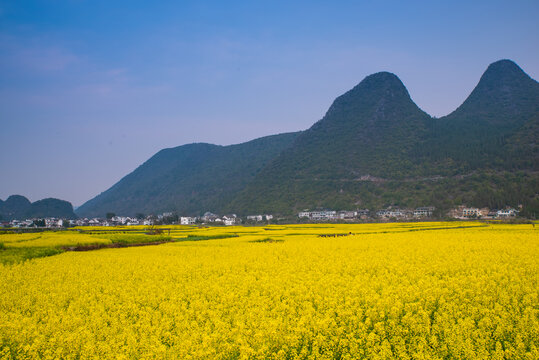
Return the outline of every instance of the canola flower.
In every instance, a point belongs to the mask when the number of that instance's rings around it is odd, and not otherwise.
[[[60,231],[56,232],[29,233],[23,234],[0,234],[0,242],[3,242],[6,247],[13,247],[17,248],[28,247],[52,247],[78,245],[108,243],[112,243],[109,239],[101,237],[97,237],[86,234],[81,234],[64,231]]]
[[[0,359],[371,359],[538,359],[539,352],[539,235],[531,225],[493,225],[449,223],[421,223],[414,224],[315,225],[189,229],[175,228],[172,233],[202,235],[236,234],[240,237],[203,241],[189,241],[137,248],[111,249],[80,253],[71,252],[11,265],[0,265]],[[346,234],[350,236],[322,238],[318,234]],[[281,241],[260,241],[268,238]]]

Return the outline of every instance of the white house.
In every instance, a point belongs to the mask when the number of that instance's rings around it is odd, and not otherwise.
[[[196,219],[197,218],[191,217],[180,217],[180,224],[183,225],[191,225],[195,223]]]
[[[249,215],[248,217],[247,215],[247,220],[255,221],[259,222],[263,221],[264,215]]]
[[[513,217],[517,215],[518,211],[512,208],[508,208],[510,209],[498,210],[497,212],[497,216],[500,217]]]
[[[398,209],[394,209],[389,212],[389,217],[396,218],[404,217],[404,212]]]
[[[353,219],[357,216],[357,212],[353,211],[346,211],[342,210],[344,211],[339,211],[338,216],[338,218],[342,220],[347,219]]]
[[[202,221],[207,222],[215,222],[218,217],[218,216],[210,212],[206,212],[202,217]]]
[[[337,219],[337,212],[332,210],[325,210],[327,211],[313,212],[315,213],[310,216],[314,219],[326,220]]]
[[[419,207],[414,210],[413,215],[416,217],[428,217],[432,216],[432,214],[435,208],[430,206],[428,207]]]
[[[479,209],[477,208],[464,208],[462,211],[462,216],[465,217],[480,217],[481,215],[481,213]]]
[[[98,218],[94,218],[90,220],[89,219],[88,224],[91,226],[97,226],[101,225],[101,223]]]

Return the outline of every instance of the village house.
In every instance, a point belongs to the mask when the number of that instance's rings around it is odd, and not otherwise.
[[[17,219],[13,220],[7,224],[8,226],[16,228],[21,228],[30,227],[34,224],[33,220],[26,219],[25,221],[15,220]]]
[[[137,219],[131,219],[130,217],[122,216],[115,216],[110,219],[110,220],[113,224],[117,224],[126,225],[127,223]]]
[[[21,221],[14,219],[16,220],[11,220],[9,224],[11,228],[12,227],[17,228],[21,226]]]
[[[394,218],[401,218],[405,216],[405,214],[403,210],[397,209],[393,209],[395,210],[391,210],[389,214],[389,217]]]
[[[263,221],[264,216],[262,215],[249,215],[245,218],[247,218],[247,220],[251,221],[255,221],[259,222]]]
[[[273,220],[273,215],[269,214],[264,214],[266,215],[250,215],[246,216],[246,219],[249,221],[254,221],[258,222],[265,221],[263,220],[270,221],[272,218]]]
[[[396,218],[404,218],[406,214],[404,210],[398,209],[381,209],[376,212],[376,215],[381,218],[387,218],[385,219]]]
[[[497,212],[497,217],[515,217],[518,213],[518,211],[516,209],[512,208],[507,208],[509,209],[499,210]]]
[[[351,220],[356,218],[357,216],[357,212],[353,211],[347,211],[343,210],[338,212],[338,218],[342,220]]]
[[[365,209],[361,209],[356,211],[357,217],[362,218],[360,219],[365,219],[369,217],[370,211],[371,210]]]
[[[231,214],[233,215],[227,215],[223,216],[223,219],[224,225],[228,226],[232,226],[238,224],[239,222],[239,220],[235,214]]]
[[[309,211],[305,210],[298,213],[298,217],[303,218],[308,218],[312,220],[318,221],[323,220],[328,220],[337,219],[337,212],[333,210],[332,210]]]
[[[298,213],[298,218],[307,218],[316,221],[339,220],[351,220],[356,219],[360,217],[364,219],[368,217],[370,211],[367,209],[362,210],[355,210],[357,211],[345,210],[338,211],[331,210],[327,210],[311,211],[305,210]]]
[[[201,218],[202,221],[205,222],[215,222],[218,218],[218,216],[217,215],[210,212],[206,212]]]
[[[196,220],[196,218],[194,217],[180,217],[180,224],[183,225],[191,225],[195,224]]]
[[[435,209],[434,207],[430,206],[428,207],[420,207],[416,208],[413,212],[413,216],[416,217],[428,217],[432,216],[433,212]]]
[[[462,216],[467,218],[476,217],[480,217],[481,215],[481,213],[479,209],[477,208],[471,207],[467,207],[462,209]]]
[[[385,217],[389,217],[390,211],[386,209],[381,209],[376,212],[376,216],[384,218]]]
[[[310,212],[310,219],[317,221],[330,220],[338,219],[337,218],[337,212],[332,210],[326,210],[322,211],[314,211]]]

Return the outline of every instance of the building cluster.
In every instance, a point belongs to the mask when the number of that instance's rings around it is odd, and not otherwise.
[[[435,207],[431,206],[427,206],[425,207],[419,207],[415,209],[411,209],[405,208],[406,209],[394,208],[390,208],[378,210],[376,213],[377,218],[389,219],[393,218],[398,219],[416,219],[427,218],[432,217]]]
[[[404,209],[389,207],[391,208],[382,209],[372,212],[368,209],[362,209],[350,211],[348,210],[336,211],[332,210],[304,211],[298,213],[298,218],[305,218],[314,221],[348,221],[372,219],[376,218],[383,219],[410,219],[431,217],[435,208],[430,206],[428,207],[420,207],[416,209]]]
[[[221,216],[214,214],[210,212],[206,212],[203,216],[198,219],[203,223],[223,224],[227,226],[237,225],[241,223],[241,219],[235,214],[225,215]]]
[[[21,220],[16,219],[9,221],[0,222],[0,227],[23,228],[39,227],[54,228],[61,228],[66,226],[71,220],[67,220],[51,217],[47,218],[36,218]]]
[[[246,217],[247,221],[256,222],[261,222],[266,221],[268,222],[272,220],[273,219],[273,215],[269,214],[266,214],[262,215],[249,215]]]
[[[454,218],[461,219],[500,219],[516,217],[520,211],[513,208],[507,207],[503,209],[475,208],[475,207],[460,206],[449,211],[449,216]]]
[[[324,210],[310,211],[306,210],[298,213],[298,217],[314,221],[348,221],[372,219],[376,218],[383,219],[405,219],[424,218],[431,217],[435,208],[431,206],[427,207],[421,207],[414,209],[403,209],[391,207],[372,212],[368,209],[362,209],[350,211],[348,210],[337,211],[331,210]]]
[[[370,211],[367,209],[362,209],[360,210],[349,211],[347,210],[338,211],[330,210],[321,210],[311,211],[305,210],[298,213],[298,217],[314,221],[329,221],[346,220],[365,219],[369,218]]]
[[[197,223],[210,223],[228,225],[235,225],[240,223],[241,221],[235,214],[220,216],[207,212],[201,217],[179,216],[177,214],[170,212],[166,212],[156,216],[150,215],[142,219],[119,216],[115,216],[109,219],[96,218],[92,219],[82,219],[76,220],[76,226],[114,226],[121,225],[125,226],[136,225],[143,225],[147,226],[154,225],[166,224],[193,225]]]
[[[55,228],[81,226],[131,226],[140,225],[147,226],[165,224],[193,225],[197,223],[203,224],[224,225],[228,226],[237,225],[243,223],[242,219],[235,214],[221,215],[217,215],[207,211],[203,216],[199,217],[180,216],[171,212],[166,212],[156,216],[150,215],[143,218],[139,217],[119,216],[114,215],[109,218],[102,218],[98,217],[92,218],[81,218],[73,220],[68,220],[55,218],[16,220],[0,222],[0,227],[6,227],[25,228],[38,227]],[[247,222],[260,222],[264,221],[268,222],[273,219],[273,215],[267,214],[262,215],[251,215],[246,217]]]
[[[361,219],[404,220],[423,219],[432,217],[435,209],[432,205],[413,209],[405,208],[390,207],[371,212],[367,209],[350,211],[344,210],[340,211],[330,210],[319,210],[313,211],[305,210],[297,214],[300,219],[306,219],[310,221],[352,221]],[[451,210],[447,215],[450,217],[458,219],[501,219],[514,217],[518,215],[519,211],[513,208],[507,207],[500,210],[496,209],[467,207],[468,206],[460,206]]]
[[[166,212],[156,216],[152,215],[144,217],[113,216],[107,219],[101,218],[81,218],[74,220],[67,220],[53,217],[36,219],[14,220],[1,222],[0,227],[25,228],[37,227],[44,228],[57,228],[79,226],[132,226],[139,225],[148,226],[160,224],[176,224],[185,225],[206,224],[232,226],[244,223],[267,223],[273,220],[274,216],[270,214],[249,215],[242,219],[235,214],[223,215],[218,215],[208,212],[199,217],[179,216],[171,212]],[[316,222],[321,221],[350,221],[376,219],[387,220],[409,220],[431,218],[435,209],[432,205],[413,209],[392,207],[371,212],[369,209],[347,210],[336,211],[332,210],[316,210],[312,211],[306,210],[298,212],[299,220]],[[509,207],[502,209],[479,208],[464,206],[460,206],[449,211],[448,216],[457,219],[503,219],[516,217],[520,211]]]

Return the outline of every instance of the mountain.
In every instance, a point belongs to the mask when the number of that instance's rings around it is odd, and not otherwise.
[[[221,146],[202,143],[190,144],[162,150],[106,191],[77,208],[77,214],[84,217],[103,216],[108,212],[126,215],[157,213],[175,211],[184,214],[198,214],[202,211],[220,211],[226,203],[232,200],[259,171],[271,160],[290,145],[300,133],[287,133],[261,138],[237,145]]]
[[[414,104],[402,82],[394,74],[383,72],[369,76],[353,89],[336,99],[322,119],[298,137],[293,147],[279,156],[266,171],[289,172],[286,176],[296,180],[325,179],[347,179],[352,180],[362,175],[387,176],[397,170],[405,172],[414,165],[408,161],[413,155],[416,143],[425,137],[431,118]],[[266,177],[270,174],[263,172],[258,177]]]
[[[432,118],[415,104],[400,79],[392,73],[382,72],[368,76],[351,90],[336,98],[324,117],[302,133],[281,134],[227,147],[205,144],[192,144],[163,150],[105,192],[80,207],[77,211],[81,216],[102,216],[107,212],[126,214],[174,211],[183,214],[196,214],[207,210],[215,212],[293,214],[302,209],[328,208],[339,209],[369,208],[374,209],[389,206],[411,207],[432,205],[442,210],[461,204],[490,208],[523,205],[523,214],[539,213],[539,150],[537,146],[539,131],[539,85],[511,60],[500,60],[489,66],[468,98],[453,113],[441,118]]]
[[[432,118],[417,107],[410,98],[402,82],[392,73],[380,73],[369,76],[349,92],[337,98],[323,118],[300,136],[292,147],[282,153],[262,171],[229,206],[240,212],[269,212],[292,213],[305,208],[320,208],[349,209],[359,207],[378,208],[388,206],[415,206],[434,205],[442,209],[461,204],[496,207],[533,203],[539,192],[537,172],[538,164],[537,134],[539,113],[539,85],[510,60],[502,60],[490,65],[471,94],[459,108],[447,116],[439,119]]]
[[[29,211],[29,217],[31,218],[54,217],[68,219],[73,219],[77,218],[74,212],[73,207],[71,203],[67,201],[53,198],[48,198],[39,200],[31,204],[31,207]]]
[[[431,160],[451,159],[453,167],[457,166],[461,171],[468,171],[479,168],[490,168],[500,170],[539,169],[539,162],[537,162],[537,137],[529,138],[530,132],[537,124],[537,116],[539,112],[539,84],[524,73],[520,67],[510,60],[501,60],[490,65],[473,91],[460,107],[446,117],[435,119],[429,145]],[[527,136],[529,141],[522,141]]]
[[[404,176],[417,166],[413,161],[417,143],[423,141],[427,136],[431,118],[414,104],[408,92],[398,77],[388,72],[381,72],[367,77],[351,90],[336,99],[323,118],[299,136],[293,146],[281,154],[254,179],[232,204],[231,206],[256,212],[275,211],[283,213],[317,207],[348,208],[355,207],[354,188],[362,179],[371,179]]]
[[[0,210],[0,215],[3,220],[20,219],[24,218],[31,206],[31,202],[25,197],[20,195],[11,195],[1,205]]]
[[[12,195],[5,201],[0,201],[0,219],[5,220],[35,218],[54,217],[68,219],[75,219],[76,215],[74,214],[72,204],[66,201],[52,198],[43,199],[32,203],[25,197],[20,195]]]

